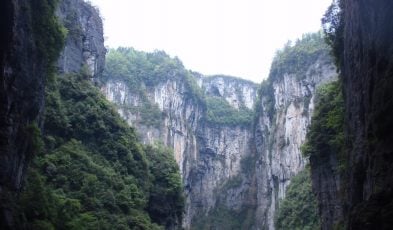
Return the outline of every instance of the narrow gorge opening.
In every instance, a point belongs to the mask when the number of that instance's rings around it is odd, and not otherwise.
[[[392,46],[389,39],[393,36],[392,12],[393,4],[387,0],[378,2],[347,0],[321,1],[314,5],[305,1],[280,0],[276,3],[258,3],[254,1],[218,3],[169,1],[165,3],[149,0],[142,3],[74,0],[5,0],[1,5],[1,30],[5,33],[1,40],[1,86],[0,101],[4,102],[0,109],[0,229],[170,229],[246,229],[255,230],[270,229],[390,229],[392,222],[393,174],[390,169],[392,149],[391,143],[392,81]],[[168,51],[147,48],[149,42],[158,47],[168,45]],[[288,32],[293,25],[298,31],[296,37]],[[317,28],[307,22],[318,19]],[[286,7],[292,7],[288,12],[277,13]],[[109,37],[104,40],[104,28]],[[314,10],[321,15],[310,15]],[[260,27],[265,33],[256,32]]]

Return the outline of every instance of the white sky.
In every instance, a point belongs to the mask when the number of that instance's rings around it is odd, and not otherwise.
[[[112,48],[120,46],[130,46],[143,51],[163,50],[172,56],[179,56],[186,68],[208,75],[217,74],[225,74],[245,78],[259,83],[268,76],[271,62],[276,50],[282,47],[289,40],[293,40],[299,37],[304,33],[318,31],[321,27],[320,19],[332,0],[91,0],[94,6],[98,6],[104,19],[104,31],[106,39],[106,45]]]

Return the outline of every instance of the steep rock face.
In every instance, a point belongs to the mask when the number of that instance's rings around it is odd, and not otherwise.
[[[392,92],[393,88],[393,46],[391,42],[393,35],[392,13],[393,7],[393,2],[387,0],[377,1],[363,1],[345,0],[344,5],[344,37],[343,41],[344,47],[342,69],[347,127],[347,135],[349,144],[348,187],[347,195],[348,207],[345,213],[348,221],[348,229],[389,229],[392,225],[393,214],[392,210],[393,204],[393,173],[392,169],[393,155],[393,121],[390,116],[393,112]]]
[[[186,215],[186,220],[193,228],[198,229],[194,224],[197,220],[204,219],[212,209],[220,205],[229,210],[235,210],[239,211],[243,206],[246,199],[248,199],[249,179],[243,175],[242,161],[251,156],[250,141],[252,134],[250,128],[231,126],[214,126],[205,124],[198,131],[198,157],[192,168],[189,176],[186,180],[186,190],[188,194],[188,203]]]
[[[336,78],[336,70],[328,53],[329,51],[320,34],[310,34],[293,46],[286,47],[279,55],[272,66],[273,73],[261,87],[258,97],[256,84],[228,76],[219,76],[205,77],[200,74],[186,71],[179,60],[171,58],[162,52],[145,53],[126,48],[109,51],[107,68],[103,80],[102,91],[108,99],[114,103],[122,117],[135,127],[144,143],[153,143],[159,141],[173,148],[176,160],[181,169],[186,197],[186,211],[183,223],[186,229],[234,228],[239,229],[274,229],[274,216],[280,200],[285,196],[285,192],[291,178],[304,168],[306,161],[300,153],[300,148],[304,141],[314,107],[314,95],[317,87]],[[256,115],[254,125],[252,121],[252,113],[256,104]]]
[[[201,85],[204,89],[206,95],[217,96],[222,97],[234,108],[238,109],[244,106],[249,109],[253,109],[254,104],[256,99],[256,90],[255,83],[227,76],[221,76],[213,76],[206,78],[201,79]]]
[[[14,229],[19,227],[13,213],[17,207],[17,195],[22,187],[26,169],[30,160],[39,146],[40,128],[42,124],[42,116],[44,108],[44,97],[45,81],[48,75],[53,73],[53,64],[57,59],[59,53],[63,47],[64,31],[56,19],[53,19],[57,5],[55,1],[38,0],[34,1],[14,0],[1,1],[0,13],[1,19],[0,66],[1,70],[0,77],[1,82],[0,99],[0,170],[0,229]],[[67,1],[63,1],[61,13],[67,14],[69,9],[63,4]],[[102,57],[96,66],[96,70],[103,69]],[[85,2],[81,1],[74,1],[76,8]],[[96,44],[103,47],[102,42],[97,40]],[[74,7],[74,3],[67,7]],[[86,54],[86,61],[90,59]],[[95,25],[90,25],[91,30]],[[102,37],[102,26],[101,28],[101,39]]]
[[[337,225],[343,221],[343,214],[344,204],[341,199],[341,195],[340,191],[342,188],[341,184],[343,179],[339,173],[339,163],[340,163],[336,154],[330,154],[318,158],[314,157],[310,158],[310,163],[312,170],[312,174],[313,190],[317,197],[319,204],[319,214],[321,222],[321,229],[327,230],[332,228]]]
[[[393,182],[392,161],[393,147],[392,143],[393,135],[392,129],[393,123],[390,116],[393,112],[392,92],[393,86],[393,61],[392,57],[393,49],[391,41],[393,34],[392,13],[393,3],[387,0],[377,1],[365,0],[361,1],[351,0],[341,0],[339,5],[334,6],[341,11],[328,11],[332,17],[327,19],[327,23],[331,20],[336,20],[333,30],[326,32],[331,35],[333,48],[335,52],[341,72],[343,88],[345,119],[345,129],[346,147],[344,163],[341,163],[341,175],[335,170],[339,164],[336,154],[331,154],[325,164],[318,164],[312,169],[320,174],[312,178],[318,193],[326,195],[319,198],[322,221],[322,229],[331,229],[335,227],[340,227],[344,229],[390,229],[392,225],[393,213]]]
[[[16,229],[18,224],[13,213],[17,206],[17,196],[22,186],[25,173],[29,161],[37,150],[37,139],[39,135],[39,128],[42,122],[42,113],[44,106],[44,83],[49,71],[63,44],[61,29],[55,20],[48,21],[46,17],[52,17],[55,4],[42,1],[7,0],[1,2],[0,9],[1,20],[0,29],[1,33],[0,56],[0,159],[0,229]]]
[[[203,108],[196,102],[189,98],[184,96],[186,88],[185,82],[169,80],[159,84],[153,88],[147,89],[144,91],[150,103],[155,104],[159,110],[159,122],[153,125],[143,123],[143,114],[138,110],[132,110],[131,108],[141,106],[141,104],[146,103],[139,93],[129,89],[128,85],[124,81],[114,80],[110,80],[101,88],[107,99],[117,105],[118,111],[122,117],[126,119],[129,124],[136,127],[143,143],[148,144],[152,144],[157,141],[162,142],[168,146],[173,147],[176,161],[178,162],[184,177],[189,169],[188,163],[184,158],[195,159],[196,155],[196,139],[195,135],[199,120],[200,120]]]
[[[279,200],[284,198],[286,187],[289,185],[291,177],[295,175],[304,168],[306,161],[300,152],[300,148],[305,139],[306,133],[311,120],[311,116],[314,106],[314,97],[316,88],[320,85],[330,81],[336,78],[336,70],[326,52],[314,59],[311,65],[307,67],[305,73],[298,73],[284,72],[262,88],[261,95],[261,99],[257,109],[259,112],[256,122],[255,131],[255,142],[257,154],[256,163],[256,176],[257,198],[256,223],[257,229],[274,229],[274,216],[279,204]]]
[[[205,215],[215,206],[219,196],[217,192],[228,180],[240,175],[241,171],[240,163],[242,158],[250,155],[250,146],[249,141],[252,136],[251,127],[215,125],[206,121],[206,104],[186,95],[190,89],[184,78],[173,77],[152,87],[142,84],[143,93],[130,89],[129,85],[124,81],[116,79],[108,79],[101,89],[108,99],[116,104],[119,112],[131,125],[135,126],[144,143],[152,143],[159,141],[174,149],[175,158],[181,169],[186,195],[186,213],[184,222],[185,228],[190,228],[194,217],[201,214]],[[219,76],[209,78],[194,74],[193,79],[202,89],[205,95],[223,98],[237,110],[241,107],[252,108],[255,101],[257,88],[255,84],[247,81]],[[146,114],[135,108],[147,103],[146,98],[150,104],[157,106],[160,122],[156,124],[147,124],[142,120],[146,119]],[[232,208],[241,207],[243,193],[234,190],[227,203]]]
[[[68,31],[66,40],[66,44],[60,56],[58,63],[58,68],[60,73],[79,72],[85,67],[84,71],[89,71],[89,75],[94,76],[101,74],[104,68],[106,49],[104,45],[103,30],[102,20],[97,9],[93,7],[88,3],[81,0],[62,0],[56,13]]]

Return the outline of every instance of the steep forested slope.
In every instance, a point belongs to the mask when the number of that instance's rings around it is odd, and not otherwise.
[[[182,188],[178,167],[173,158],[173,153],[161,147],[143,146],[138,142],[134,130],[127,125],[118,115],[114,109],[91,83],[86,75],[69,75],[57,79],[47,90],[47,105],[46,109],[43,142],[39,142],[40,138],[36,137],[37,147],[41,147],[30,169],[28,180],[25,190],[22,194],[22,206],[27,228],[44,229],[160,229],[158,225],[152,223],[153,221],[164,226],[173,227],[180,222],[183,210]]]
[[[31,2],[23,1],[6,1],[1,3],[2,22],[1,29],[5,36],[5,46],[1,46],[1,76],[2,83],[1,100],[1,161],[0,182],[1,208],[0,229],[174,229],[180,226],[183,213],[184,203],[179,169],[173,157],[173,151],[159,145],[147,146],[140,144],[133,129],[127,125],[89,79],[102,73],[106,50],[103,44],[102,22],[96,9],[82,0],[72,0],[54,1],[36,0]],[[55,62],[65,43],[65,47],[58,62],[59,71],[70,74],[56,76]],[[28,167],[27,177],[25,171]]]
[[[280,204],[275,217],[275,221],[276,229],[281,230],[291,229],[292,230],[315,230],[320,228],[318,210],[316,200],[311,188],[310,168],[306,166],[306,168],[291,179],[291,182],[287,189],[285,198]]]
[[[319,201],[320,218],[324,229],[326,225],[338,227],[343,218],[342,218],[344,203],[339,199],[342,194],[340,191],[346,191],[343,182],[348,163],[347,161],[346,150],[344,146],[344,105],[340,81],[336,81],[319,89],[317,103],[309,133],[307,135],[307,139],[306,143],[303,147],[303,152],[310,160],[311,170],[312,174],[313,188]]]

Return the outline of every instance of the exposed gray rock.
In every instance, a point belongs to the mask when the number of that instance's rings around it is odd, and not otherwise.
[[[255,142],[257,153],[256,175],[257,197],[256,224],[257,229],[274,229],[274,215],[279,205],[279,201],[284,198],[286,189],[290,182],[290,179],[304,168],[306,161],[300,152],[300,148],[305,139],[307,131],[311,121],[311,117],[314,107],[314,97],[316,88],[320,85],[333,80],[337,77],[336,69],[331,60],[322,54],[311,66],[309,66],[305,76],[298,76],[295,74],[285,73],[272,82],[271,86],[273,89],[271,95],[262,95],[259,107],[260,112],[255,125]],[[272,109],[269,104],[273,97],[274,105]]]
[[[237,109],[243,106],[249,109],[253,109],[254,104],[257,97],[257,90],[254,83],[227,76],[218,75],[212,76],[206,78],[202,78],[201,85],[205,90],[206,95],[217,96],[225,98],[228,103],[233,107]]]
[[[129,89],[124,81],[110,79],[103,85],[102,90],[108,99],[116,104],[119,112],[129,123],[137,128],[143,142],[149,144],[160,141],[174,149],[175,158],[180,167],[186,194],[186,212],[184,222],[184,227],[189,228],[195,215],[203,213],[207,214],[209,210],[215,206],[219,196],[216,191],[222,187],[228,180],[237,176],[241,173],[240,159],[251,154],[249,140],[252,136],[251,127],[231,126],[223,126],[208,124],[203,120],[206,115],[204,106],[197,101],[186,96],[187,87],[184,79],[178,78],[173,78],[157,85],[152,88],[145,88],[146,96],[151,103],[156,105],[163,114],[161,123],[157,126],[149,126],[141,123],[141,114],[130,108],[140,105],[143,100],[138,92]],[[206,95],[212,95],[222,97],[230,103],[236,109],[243,107],[252,108],[256,99],[257,85],[248,81],[220,76],[212,77],[204,77],[198,74],[193,73],[197,84],[204,89]],[[227,202],[229,207],[235,209],[241,206],[242,200],[240,191],[232,191]]]
[[[58,16],[68,31],[68,35],[66,39],[66,45],[58,61],[58,66],[60,73],[76,73],[82,70],[86,72],[93,77],[95,77],[102,73],[104,68],[106,49],[104,45],[103,29],[102,20],[97,9],[82,0],[62,0],[57,12]]]
[[[304,168],[306,161],[300,153],[300,146],[304,142],[314,106],[313,102],[315,90],[319,85],[336,78],[336,71],[330,59],[323,55],[307,69],[305,77],[287,73],[271,84],[275,104],[274,111],[267,112],[267,95],[262,95],[259,106],[261,112],[258,116],[254,127],[248,126],[217,124],[205,121],[206,112],[204,106],[197,101],[188,99],[186,95],[187,88],[182,78],[170,79],[151,88],[141,85],[150,102],[157,105],[163,115],[161,124],[155,127],[141,124],[142,117],[136,110],[130,109],[143,103],[140,93],[129,89],[126,83],[120,80],[110,79],[103,85],[102,90],[108,99],[116,104],[119,112],[130,124],[136,127],[144,143],[153,143],[158,140],[174,149],[175,158],[181,169],[186,196],[186,212],[183,226],[187,229],[193,227],[194,218],[205,218],[219,205],[235,211],[252,210],[255,214],[254,229],[274,229],[274,214],[280,200],[284,195],[291,178]],[[224,98],[235,109],[246,108],[253,109],[257,99],[257,88],[254,83],[225,76],[206,77],[193,73],[194,78],[206,95]],[[251,161],[245,164],[241,162],[247,160]]]

